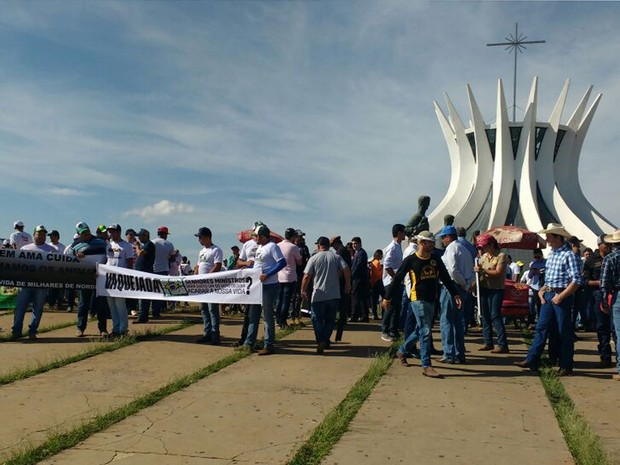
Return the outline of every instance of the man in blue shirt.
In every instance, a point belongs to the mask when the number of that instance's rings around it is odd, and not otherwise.
[[[524,361],[514,363],[522,368],[537,369],[543,349],[548,337],[550,338],[550,351],[555,346],[553,338],[559,335],[559,362],[560,366],[557,372],[557,376],[566,376],[572,374],[573,368],[574,344],[574,332],[572,323],[571,310],[573,302],[573,295],[583,284],[580,259],[573,252],[567,241],[571,236],[560,223],[550,223],[546,229],[539,232],[546,234],[547,244],[551,247],[551,251],[547,258],[545,273],[545,285],[541,287],[539,294],[542,304],[534,340]]]

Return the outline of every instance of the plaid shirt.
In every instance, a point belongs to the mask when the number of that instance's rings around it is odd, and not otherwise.
[[[565,242],[559,249],[553,249],[547,258],[544,276],[545,283],[548,287],[555,288],[566,288],[571,282],[579,285],[583,285],[582,268],[582,263],[578,256],[573,253],[569,244]]]
[[[604,257],[602,265],[600,281],[601,285],[601,289],[604,295],[617,291],[620,287],[620,248],[614,248],[614,250],[608,255]]]

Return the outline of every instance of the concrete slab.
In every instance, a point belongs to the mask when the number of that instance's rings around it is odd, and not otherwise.
[[[204,463],[210,464],[229,463],[286,463],[307,439],[326,414],[338,404],[368,368],[372,361],[367,354],[386,348],[375,325],[357,325],[358,331],[350,331],[345,334],[346,343],[337,345],[327,356],[315,355],[314,335],[310,328],[305,328],[289,336],[280,343],[276,355],[265,357],[253,355],[173,395],[100,433],[96,434],[76,447],[42,463],[52,464],[114,463],[115,454],[130,463],[140,463],[132,458],[150,456],[149,464]]]
[[[105,353],[55,370],[4,386],[0,390],[0,402],[3,407],[3,414],[12,421],[0,423],[0,459],[6,458],[11,451],[21,447],[39,444],[51,433],[69,429],[100,414],[128,403],[132,399],[165,385],[175,378],[192,373],[231,353],[233,348],[226,346],[210,346],[194,343],[195,339],[202,333],[202,325],[195,325],[154,340],[144,341],[109,353]],[[224,325],[221,330],[224,340],[233,341],[238,337],[239,329],[238,325]],[[0,344],[0,350],[5,346],[22,347],[27,345],[18,343]],[[44,352],[46,345],[37,343],[31,345]]]
[[[12,341],[6,341],[0,344],[0,359],[3,363],[0,367],[0,374],[4,375],[19,370],[35,368],[57,360],[80,354],[100,345],[109,345],[110,341],[103,340],[99,337],[96,321],[90,321],[83,338],[76,337],[76,327],[72,326],[47,332],[39,333],[37,341],[30,341],[27,337]],[[144,334],[149,331],[153,331],[178,324],[188,316],[182,315],[176,315],[142,325],[130,325],[130,333],[135,334]],[[50,312],[47,319],[43,321],[42,327],[49,326],[60,323],[73,322],[77,319],[75,314],[59,313]],[[195,314],[192,319],[199,321]],[[110,321],[107,326],[112,326]]]
[[[511,338],[511,354],[493,355],[474,351],[479,342],[475,336],[468,339],[470,351],[467,365],[443,365],[435,363],[436,368],[445,379],[431,379],[421,376],[421,367],[403,367],[395,363],[378,385],[351,424],[349,429],[322,464],[353,465],[387,463],[454,464],[501,465],[532,463],[557,464],[572,464],[573,462],[543,389],[536,375],[524,374],[510,364],[521,357],[526,347],[515,337]]]
[[[611,379],[612,375],[617,373],[617,368],[596,369],[594,365],[600,361],[597,349],[598,341],[595,333],[579,333],[581,340],[576,342],[575,349],[575,369],[574,376],[562,378],[563,384],[568,394],[573,401],[578,411],[591,426],[596,435],[601,439],[612,463],[620,465],[620,425],[617,420],[620,409],[620,397],[616,393],[620,391],[620,383]]]

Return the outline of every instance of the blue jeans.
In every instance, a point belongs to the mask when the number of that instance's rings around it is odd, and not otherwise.
[[[329,300],[311,303],[311,319],[313,326],[317,343],[329,343],[335,324],[336,313],[337,313],[339,306],[339,299],[332,299]]]
[[[411,308],[416,317],[417,327],[417,331],[412,332],[399,349],[399,351],[405,355],[412,352],[412,349],[419,338],[420,342],[420,352],[421,364],[423,368],[431,367],[431,340],[430,336],[432,319],[434,311],[434,303],[419,300],[410,302]]]
[[[265,332],[264,345],[266,347],[273,346],[275,342],[275,325],[274,318],[275,308],[278,292],[278,282],[271,284],[263,284],[263,289],[262,306],[258,305],[251,305],[249,309],[249,319],[248,334],[244,344],[249,347],[254,347],[257,337],[261,314],[261,308],[264,321],[264,328]]]
[[[219,326],[220,321],[219,304],[215,303],[201,303],[201,312],[203,320],[204,327],[203,332],[204,336],[210,337],[214,339],[219,339],[220,335],[220,331]]]
[[[618,292],[616,291],[613,296],[612,302],[611,313],[613,328],[616,337],[616,341],[620,341],[620,301],[618,298]],[[620,375],[620,349],[618,343],[615,344],[616,351],[617,369]]]
[[[280,325],[286,325],[289,314],[292,298],[297,286],[297,281],[287,282],[279,283],[278,305],[277,318],[277,323]]]
[[[538,322],[536,326],[534,340],[528,352],[526,360],[534,367],[538,365],[546,342],[549,337],[549,346],[550,358],[559,357],[560,364],[560,368],[567,370],[573,370],[574,340],[574,333],[571,310],[573,305],[573,297],[570,296],[563,300],[560,305],[552,304],[551,299],[557,294],[554,292],[545,292],[544,296],[545,302],[541,308]],[[559,339],[558,343],[559,354],[551,353],[556,351],[555,344],[551,339],[555,334]]]
[[[47,289],[43,289],[23,287],[19,292],[16,299],[16,305],[14,313],[14,324],[12,330],[13,337],[22,337],[22,330],[25,313],[29,303],[32,302],[33,306],[32,318],[29,327],[29,335],[35,335],[39,326],[47,293]]]
[[[460,292],[462,303],[461,309],[457,309],[453,298],[443,285],[440,292],[441,311],[440,326],[444,359],[452,361],[465,361],[465,322],[464,315],[465,301],[469,298],[469,294],[465,292]]]
[[[382,332],[391,336],[397,337],[398,333],[402,299],[402,285],[399,285],[399,289],[395,292],[395,296],[391,301],[388,310],[383,313],[382,326]]]
[[[594,307],[594,318],[598,341],[598,350],[601,360],[606,361],[611,361],[612,355],[610,342],[613,335],[614,341],[617,342],[615,332],[612,335],[612,315],[607,315],[600,311],[600,306],[602,299],[602,292],[598,289],[593,291]]]
[[[95,297],[95,291],[90,289],[78,290],[78,301],[77,324],[77,328],[82,331],[85,331],[88,321],[89,311],[92,307],[97,316],[98,322],[98,330],[101,332],[106,332],[107,323],[106,306],[101,304],[102,297]]]
[[[155,319],[160,318],[161,314],[161,313],[164,309],[166,305],[166,301],[162,300],[153,300],[152,303],[152,310],[153,318]],[[170,272],[163,271],[165,272],[155,272],[154,274],[160,275],[163,276],[168,276]]]
[[[505,328],[503,320],[501,316],[501,309],[504,293],[504,289],[489,289],[481,286],[479,291],[481,303],[481,315],[483,330],[483,338],[485,346],[493,346],[493,332],[492,325],[494,326],[497,334],[497,342],[499,347],[508,347]]]
[[[110,311],[112,322],[112,335],[118,335],[128,332],[128,316],[125,298],[117,297],[107,297],[107,300]]]

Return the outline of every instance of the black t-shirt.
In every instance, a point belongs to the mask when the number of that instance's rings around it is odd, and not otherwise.
[[[600,255],[600,251],[596,251],[585,261],[583,269],[583,274],[584,280],[600,280],[601,271],[603,259]]]
[[[155,246],[153,242],[149,241],[141,245],[142,250],[146,251],[145,255],[140,256],[136,259],[134,269],[138,271],[153,273],[153,267],[155,259]]]
[[[411,282],[411,286],[410,297],[411,301],[418,301],[435,302],[437,294],[439,279],[445,285],[452,296],[458,295],[458,291],[447,270],[442,260],[433,253],[429,258],[423,259],[415,253],[405,258],[402,263],[393,279],[387,296],[386,297],[389,301],[393,298],[400,298],[400,295],[392,295],[398,291],[400,283],[408,276]]]

